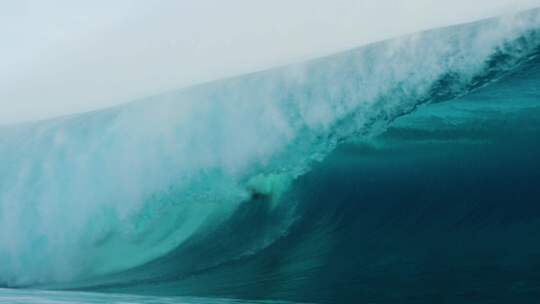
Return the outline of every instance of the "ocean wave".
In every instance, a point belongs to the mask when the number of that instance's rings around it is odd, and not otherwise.
[[[353,138],[374,136],[385,130],[391,122],[424,104],[449,100],[483,86],[536,58],[540,41],[540,11],[535,10],[514,15],[420,33],[382,42],[308,62],[212,83],[155,96],[113,109],[0,129],[0,266],[0,282],[10,286],[77,281],[119,272],[145,264],[203,236],[215,234],[236,215],[245,201],[266,201],[265,216],[276,218],[258,235],[216,261],[205,261],[203,266],[207,267],[256,252],[284,234],[294,221],[294,203],[282,197],[292,181],[309,171],[313,164],[325,158],[340,143]]]

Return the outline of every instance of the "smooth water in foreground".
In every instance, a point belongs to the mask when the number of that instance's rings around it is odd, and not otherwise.
[[[283,303],[268,300],[319,303],[534,303],[540,299],[540,53],[540,11],[534,10],[519,15],[437,30],[372,45],[300,65],[245,76],[168,94],[114,109],[38,123],[0,129],[0,233],[0,284],[11,289],[0,289],[0,303],[245,303]]]

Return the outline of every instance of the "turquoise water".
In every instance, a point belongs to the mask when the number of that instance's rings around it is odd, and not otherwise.
[[[65,292],[55,291],[25,290],[0,289],[0,303],[13,304],[34,304],[53,303],[58,304],[81,303],[96,304],[100,303],[121,304],[141,303],[150,304],[156,304],[161,303],[166,304],[170,303],[179,304],[243,304],[247,303],[262,304],[287,304],[293,302],[275,301],[246,301],[230,299],[210,298],[182,297],[165,297],[145,296],[122,294],[109,294],[85,292]]]
[[[275,300],[324,303],[534,303],[540,296],[540,146],[540,12],[535,10],[512,16],[426,32],[383,42],[309,62],[160,95],[117,108],[0,129],[0,286],[0,301],[68,302],[203,303],[236,303]]]

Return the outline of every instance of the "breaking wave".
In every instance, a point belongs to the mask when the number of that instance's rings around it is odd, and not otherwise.
[[[204,270],[257,253],[288,233],[289,229],[303,214],[297,211],[296,201],[288,193],[289,186],[324,159],[343,142],[381,135],[398,118],[414,111],[423,105],[450,100],[485,86],[536,60],[540,44],[540,11],[534,10],[514,15],[419,33],[366,46],[304,63],[205,84],[155,96],[116,108],[21,125],[3,127],[0,132],[0,284],[7,286],[82,286],[142,283],[157,279],[177,280],[185,274]],[[175,263],[164,274],[157,264],[163,257]]]

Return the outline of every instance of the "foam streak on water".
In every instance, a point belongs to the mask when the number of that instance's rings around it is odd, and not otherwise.
[[[299,302],[275,301],[235,300],[236,299],[216,298],[180,297],[163,297],[143,296],[124,294],[109,294],[86,292],[72,292],[52,291],[32,290],[0,289],[0,304],[68,304],[72,303],[85,304],[137,304],[135,303],[144,304],[247,304],[251,303],[256,304],[293,304]]]

